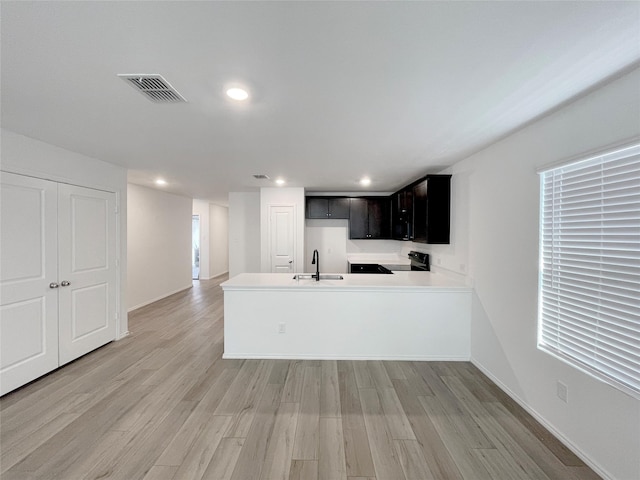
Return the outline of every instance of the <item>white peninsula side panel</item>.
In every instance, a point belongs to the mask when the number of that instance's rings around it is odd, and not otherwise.
[[[396,285],[368,284],[364,276],[345,275],[345,280],[322,282],[309,281],[297,283],[284,281],[275,274],[272,286],[265,276],[270,274],[262,274],[258,283],[231,280],[224,286],[224,358],[346,359],[397,360],[470,360],[470,331],[471,289],[455,287],[409,285],[405,287],[395,277]]]

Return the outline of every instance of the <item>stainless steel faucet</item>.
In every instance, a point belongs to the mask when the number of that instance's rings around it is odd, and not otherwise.
[[[319,253],[317,249],[313,250],[312,265],[315,264],[316,266],[316,272],[314,276],[313,277],[317,280],[315,281],[319,281],[320,277],[319,266]]]

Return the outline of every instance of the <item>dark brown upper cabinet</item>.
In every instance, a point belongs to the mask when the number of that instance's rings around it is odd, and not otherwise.
[[[355,197],[350,199],[350,220],[349,224],[350,228],[349,239],[391,239],[391,201],[390,197]]]
[[[306,219],[349,219],[349,239],[388,239],[407,240],[419,243],[436,244],[450,244],[450,215],[451,175],[428,175],[408,185],[391,196],[367,197],[317,197],[310,196],[306,198]]]
[[[450,244],[450,183],[451,175],[429,175],[420,181],[414,184],[412,188],[413,200],[413,228],[412,241],[419,243],[438,244]]]
[[[328,197],[306,197],[306,218],[311,219],[349,219],[350,209],[349,197]]]

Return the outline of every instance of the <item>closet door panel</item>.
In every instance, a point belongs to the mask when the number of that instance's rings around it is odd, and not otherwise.
[[[59,189],[59,240],[60,314],[59,323],[60,345],[60,365],[64,364],[115,339],[116,333],[116,302],[115,227],[116,223],[115,206],[115,194],[82,187],[60,184]]]
[[[0,396],[58,367],[58,288],[50,288],[57,285],[57,183],[49,181],[2,172],[0,179]]]

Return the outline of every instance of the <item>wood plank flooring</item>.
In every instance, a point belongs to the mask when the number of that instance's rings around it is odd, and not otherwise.
[[[462,362],[301,361],[297,360],[223,360],[223,302],[220,279],[196,282],[192,288],[130,313],[130,337],[108,345],[0,399],[0,479],[5,480],[61,479],[184,480],[470,480],[495,479],[586,480],[600,478],[471,364]]]

